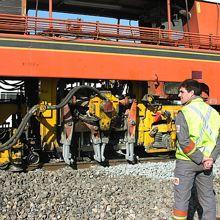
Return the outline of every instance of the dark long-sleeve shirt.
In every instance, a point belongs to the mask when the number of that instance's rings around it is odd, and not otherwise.
[[[191,141],[189,135],[189,131],[187,123],[185,118],[182,112],[180,111],[177,116],[175,122],[177,129],[177,137],[179,144],[182,149],[190,144]],[[188,155],[191,160],[198,164],[201,164],[204,156],[202,152],[198,149],[197,149],[190,155]],[[220,134],[217,139],[217,142],[215,147],[211,154],[211,156],[213,159],[215,161],[220,153]]]

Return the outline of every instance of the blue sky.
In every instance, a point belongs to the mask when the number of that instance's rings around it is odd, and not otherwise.
[[[62,19],[75,19],[80,18],[85,21],[90,22],[94,22],[98,21],[103,23],[112,24],[117,24],[117,19],[104,17],[91,16],[75,14],[61,13],[53,12],[53,18]],[[122,20],[121,18],[120,23],[121,25],[125,25],[138,26],[138,22],[132,20],[129,24],[129,20]],[[45,11],[38,11],[38,17],[47,18],[49,17],[49,13]],[[35,16],[35,10],[30,10],[28,13],[29,16]]]

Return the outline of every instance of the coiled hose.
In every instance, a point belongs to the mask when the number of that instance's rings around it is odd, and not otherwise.
[[[29,120],[30,120],[31,116],[39,110],[40,105],[34,105],[27,113],[22,120],[18,128],[11,138],[6,142],[4,144],[0,145],[0,152],[6,150],[11,149],[13,145],[17,142],[25,128],[26,125]],[[107,100],[107,99],[104,95],[100,93],[100,91],[95,88],[89,86],[83,85],[75,87],[72,89],[70,91],[62,101],[57,105],[51,105],[53,106],[46,105],[46,109],[49,110],[55,110],[59,109],[63,107],[70,101],[74,94],[80,90],[84,89],[89,90],[96,93],[101,98],[105,100]]]

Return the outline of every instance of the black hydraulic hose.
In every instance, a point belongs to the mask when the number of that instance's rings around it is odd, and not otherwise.
[[[51,106],[48,106],[48,109],[59,109],[63,107],[68,103],[75,93],[79,91],[80,90],[84,89],[86,90],[90,90],[94,92],[99,95],[101,99],[107,100],[107,99],[103,94],[102,95],[98,89],[88,86],[84,85],[76,87],[75,87],[71,90],[70,91],[62,101],[60,104]]]
[[[20,137],[27,123],[33,114],[39,109],[39,105],[36,105],[32,107],[25,116],[19,126],[17,130],[13,135],[8,141],[1,145],[0,146],[0,151],[2,151],[10,149],[17,141]]]
[[[22,87],[20,86],[10,88],[6,88],[0,85],[0,89],[7,91],[12,91],[17,90]]]
[[[1,145],[0,146],[0,152],[6,150],[11,149],[12,146],[17,142],[21,135],[24,130],[27,123],[30,119],[33,114],[38,110],[39,110],[40,105],[36,105],[32,107],[24,117],[21,123],[15,133],[8,141]],[[83,85],[82,86],[74,87],[67,95],[62,101],[60,104],[51,106],[47,105],[46,108],[48,110],[52,110],[59,109],[63,107],[68,103],[75,93],[82,89],[90,90],[98,94],[102,99],[107,100],[107,98],[103,95],[102,95],[98,89],[89,86]]]
[[[0,80],[1,83],[11,86],[20,86],[24,84],[24,81],[21,81],[13,83],[12,82],[8,82],[5,80]]]

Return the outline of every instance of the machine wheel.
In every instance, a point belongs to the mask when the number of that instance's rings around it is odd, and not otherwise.
[[[36,152],[32,152],[27,156],[27,160],[28,164],[38,164],[40,160],[39,154]]]
[[[0,170],[7,170],[9,167],[10,163],[6,163],[4,164],[0,164]]]

